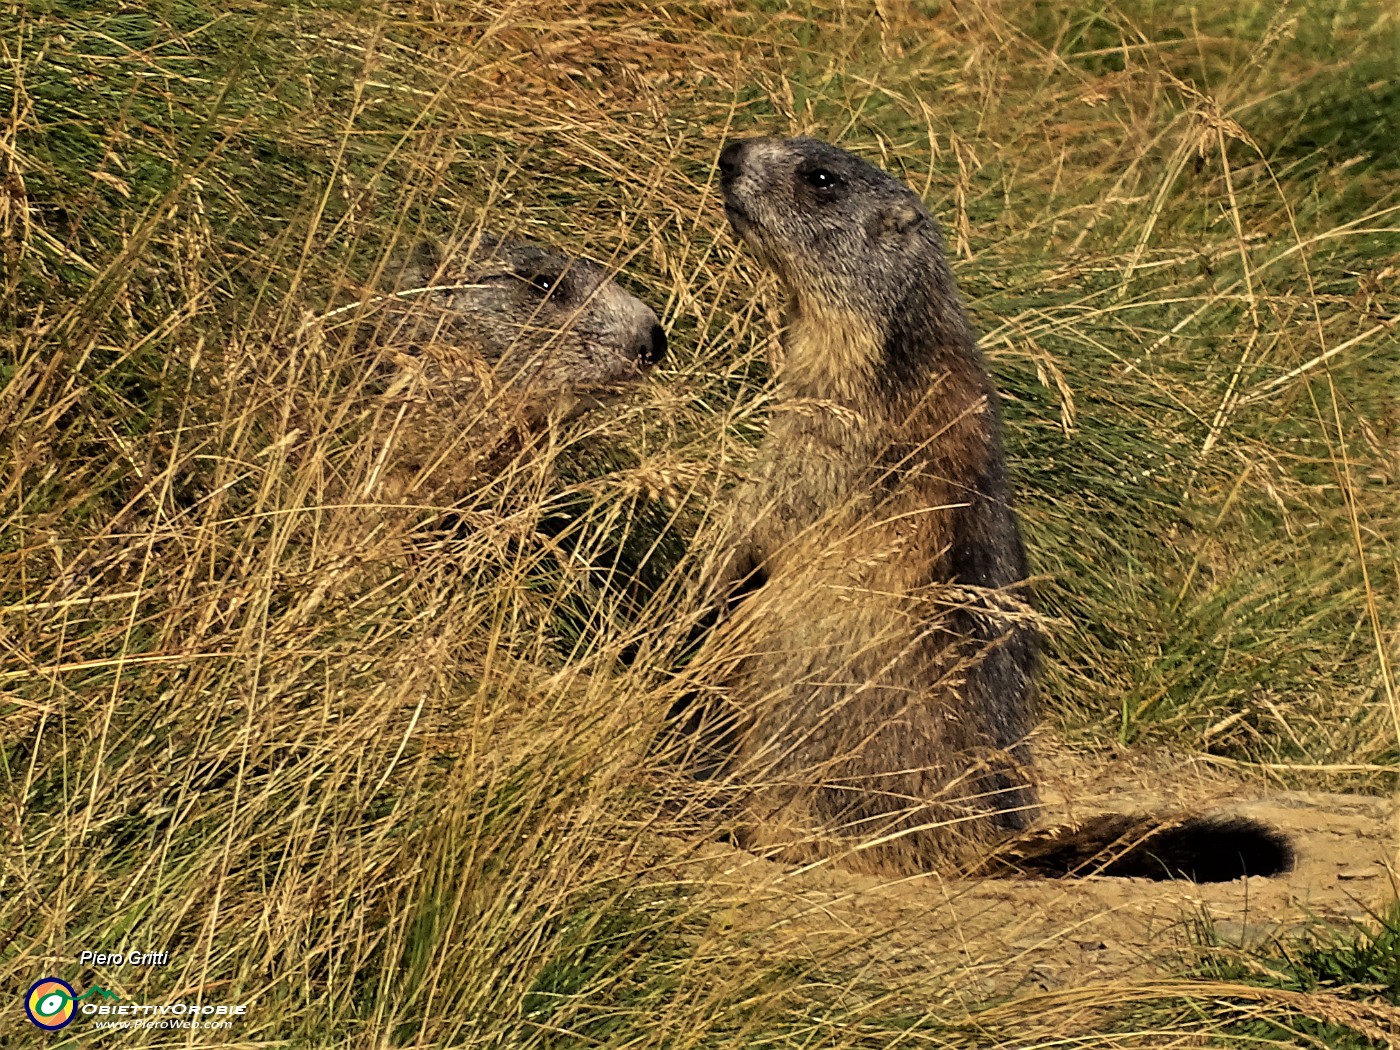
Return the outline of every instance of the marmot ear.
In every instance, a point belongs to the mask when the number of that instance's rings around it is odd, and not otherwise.
[[[444,254],[440,246],[431,240],[421,239],[408,246],[395,249],[385,266],[386,282],[396,290],[403,291],[428,287],[441,270]]]
[[[881,215],[879,221],[879,233],[886,236],[902,236],[921,225],[925,217],[923,211],[916,205],[908,201],[901,200],[890,205]]]
[[[493,259],[502,244],[498,237],[481,230],[476,237],[450,251],[431,238],[419,238],[406,247],[394,249],[385,270],[388,281],[398,291],[428,287],[441,280],[445,263],[452,258],[454,280],[473,279],[474,275],[490,269],[489,261]],[[457,267],[465,267],[465,274]]]

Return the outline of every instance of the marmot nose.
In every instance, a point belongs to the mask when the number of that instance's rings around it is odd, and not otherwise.
[[[659,324],[653,324],[649,334],[649,345],[643,346],[639,356],[646,365],[655,365],[665,354],[667,347],[667,338],[665,332]]]
[[[729,142],[721,152],[718,161],[722,184],[728,184],[738,175],[742,160],[742,155],[747,145],[744,140]]]

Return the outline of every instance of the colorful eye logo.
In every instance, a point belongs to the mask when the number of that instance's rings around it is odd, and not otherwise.
[[[30,988],[25,999],[25,1008],[29,1020],[39,1028],[50,1031],[62,1029],[72,1021],[75,1015],[75,1003],[76,995],[73,988],[67,982],[47,976],[34,983]]]

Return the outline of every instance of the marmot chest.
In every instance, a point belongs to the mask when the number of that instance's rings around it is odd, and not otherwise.
[[[755,551],[768,577],[807,576],[814,572],[882,588],[898,577],[925,578],[943,548],[946,517],[939,494],[913,477],[888,467],[887,438],[865,420],[826,405],[789,406],[775,419],[761,447],[756,479],[746,503],[751,516]]]

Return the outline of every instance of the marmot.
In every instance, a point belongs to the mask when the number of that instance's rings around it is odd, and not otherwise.
[[[423,241],[390,267],[397,291],[375,300],[369,317],[360,317],[362,332],[370,320],[375,327],[368,339],[378,351],[391,350],[393,371],[376,407],[375,444],[386,450],[384,471],[372,471],[368,489],[378,497],[400,498],[412,492],[423,496],[476,474],[519,434],[554,420],[575,416],[641,379],[666,352],[667,338],[654,311],[610,279],[602,266],[527,242],[482,235],[460,252],[447,252]]]
[[[1027,560],[1011,500],[995,392],[950,271],[935,222],[917,195],[881,169],[816,139],[759,139],[729,143],[718,158],[725,211],[736,234],[777,276],[787,299],[776,411],[759,451],[754,479],[736,494],[732,528],[709,591],[730,606],[715,652],[732,654],[699,723],[720,771],[745,788],[741,843],[794,863],[835,855],[854,867],[901,876],[941,868],[1186,877],[1208,881],[1285,872],[1293,859],[1285,837],[1247,820],[1196,818],[1175,821],[1109,816],[1074,830],[1028,833],[1038,807],[1027,737],[1032,727],[1036,632],[1026,599]]]
[[[654,311],[609,278],[603,267],[535,244],[483,235],[452,251],[425,241],[389,257],[382,274],[361,298],[314,319],[306,328],[307,341],[335,352],[308,355],[325,364],[322,384],[294,384],[288,436],[299,436],[299,465],[314,480],[306,502],[323,511],[308,519],[318,566],[317,586],[303,601],[300,615],[306,617],[364,567],[413,560],[418,539],[443,534],[423,525],[440,523],[451,533],[461,522],[456,505],[509,470],[530,470],[539,461],[521,454],[558,419],[572,416],[638,383],[665,352],[668,341]],[[531,492],[530,482],[496,491]]]

